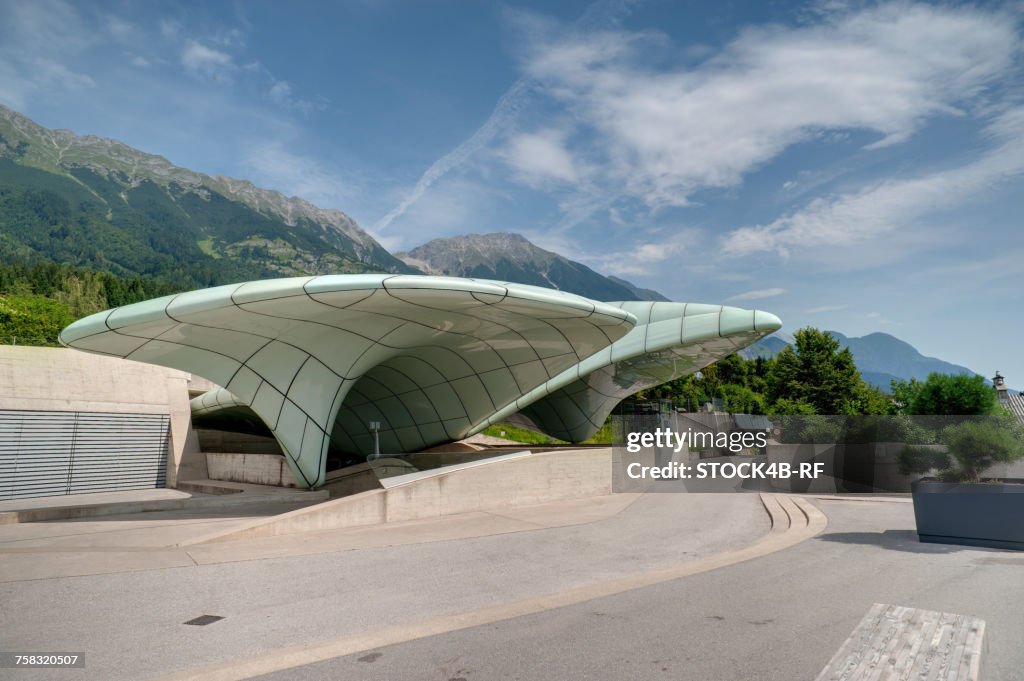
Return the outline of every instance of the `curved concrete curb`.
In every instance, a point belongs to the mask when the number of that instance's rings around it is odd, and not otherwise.
[[[488,511],[611,494],[612,447],[597,448],[567,449],[537,453],[521,452],[497,456],[464,465],[460,464],[403,478],[404,482],[335,499],[284,514],[254,520],[246,525],[226,531],[219,531],[179,543],[181,547],[335,529],[350,528],[440,517],[476,511]]]
[[[357,636],[350,636],[312,644],[287,647],[272,652],[208,667],[156,678],[151,681],[236,681],[356,653],[568,606],[713,570],[767,555],[795,545],[821,532],[827,525],[827,518],[823,513],[804,499],[778,494],[761,494],[761,500],[773,523],[770,532],[750,546],[667,568],[596,583],[558,592],[456,614],[433,617],[406,625],[394,626]]]

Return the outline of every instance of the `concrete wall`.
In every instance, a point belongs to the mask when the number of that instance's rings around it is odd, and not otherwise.
[[[158,366],[62,348],[0,346],[0,409],[62,411],[169,414],[171,431],[166,484],[173,487],[177,481],[207,477],[206,461],[199,451],[198,439],[191,427],[188,387],[191,374]]]
[[[219,387],[221,387],[207,379],[198,375],[192,374],[188,382],[188,389],[190,397],[194,397]]]
[[[207,452],[206,457],[209,479],[215,480],[296,488],[300,486],[282,454],[222,453]]]
[[[197,428],[196,432],[201,450],[205,452],[257,454],[276,454],[283,457],[280,446],[276,439],[272,437],[209,429]]]
[[[447,472],[386,489],[378,489],[336,499],[271,518],[258,520],[246,527],[223,534],[202,538],[193,543],[282,535],[299,532],[377,524],[427,518],[474,511],[532,505],[561,500],[611,494],[612,452],[611,447],[552,451],[514,459],[502,460]]]

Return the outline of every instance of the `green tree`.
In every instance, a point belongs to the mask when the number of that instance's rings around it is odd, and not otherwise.
[[[794,400],[786,398],[780,398],[771,405],[769,412],[774,416],[807,416],[817,414],[814,406],[802,400]]]
[[[773,404],[786,399],[784,404],[801,403],[812,406],[815,413],[838,415],[864,413],[865,408],[872,408],[877,405],[870,399],[869,390],[856,367],[852,354],[848,348],[841,348],[839,341],[830,334],[808,326],[795,333],[795,348],[787,347],[777,355],[766,378],[766,388],[768,396]]]
[[[66,305],[74,318],[78,319],[103,310],[107,308],[107,302],[102,278],[96,272],[84,272],[79,276],[69,273],[65,278],[61,289],[55,293],[55,299]]]
[[[900,413],[895,404],[892,396],[886,393],[880,389],[864,382],[862,391],[860,392],[856,406],[857,413],[865,415],[888,415]]]
[[[734,353],[727,356],[715,362],[713,366],[718,380],[723,384],[731,384],[741,386],[746,385],[746,380],[749,372],[748,367],[748,362],[738,355]]]
[[[910,397],[909,413],[917,415],[983,415],[999,413],[1000,409],[995,392],[986,382],[984,378],[978,375],[931,373]]]
[[[731,383],[721,385],[721,394],[727,410],[731,413],[765,414],[765,402],[763,396],[744,386]]]
[[[33,295],[8,295],[0,297],[0,341],[7,343],[59,346],[58,338],[59,331],[74,320],[66,304],[45,297]]]
[[[895,379],[890,382],[894,412],[907,414],[911,413],[912,405],[920,390],[922,383],[911,377],[910,381]]]

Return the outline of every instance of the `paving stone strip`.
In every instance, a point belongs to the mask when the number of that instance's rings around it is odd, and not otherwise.
[[[985,622],[975,617],[876,603],[871,608],[833,658],[814,681],[978,681],[983,649]]]

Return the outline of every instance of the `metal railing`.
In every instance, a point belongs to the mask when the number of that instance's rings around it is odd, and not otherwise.
[[[57,338],[46,338],[15,336],[0,336],[0,345],[13,345],[43,347],[63,347]]]

